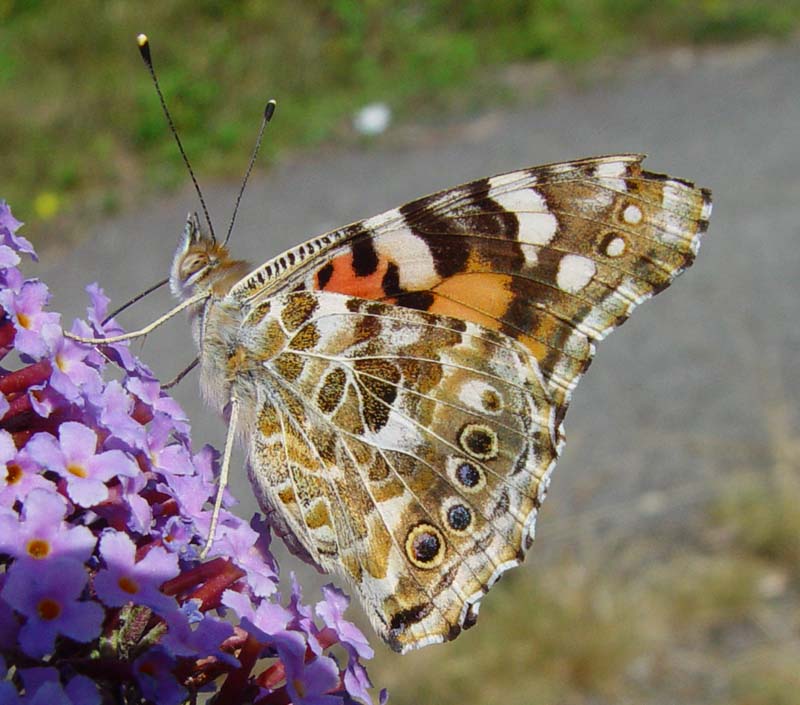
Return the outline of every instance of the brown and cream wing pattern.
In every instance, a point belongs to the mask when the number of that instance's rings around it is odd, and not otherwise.
[[[626,320],[635,306],[668,286],[694,259],[711,213],[710,193],[686,181],[642,170],[642,155],[617,155],[535,167],[479,180],[413,201],[402,207],[352,225],[333,234],[339,245],[305,276],[305,286],[379,300],[476,322],[522,341],[538,361],[550,393],[564,413],[575,384],[592,359],[595,342]]]

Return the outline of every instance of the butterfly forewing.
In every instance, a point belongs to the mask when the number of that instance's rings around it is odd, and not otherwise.
[[[294,548],[327,570],[339,571],[355,585],[378,632],[398,651],[449,639],[475,621],[480,598],[503,571],[519,563],[532,538],[534,520],[563,440],[561,424],[572,390],[594,354],[594,343],[628,317],[635,306],[664,288],[694,259],[710,213],[709,193],[683,181],[642,171],[640,155],[618,155],[532,168],[480,180],[442,192],[316,238],[267,263],[236,284],[206,316],[206,349],[228,357],[228,364],[204,362],[204,378],[215,399],[232,393],[244,404],[251,477],[262,504]]]
[[[414,201],[399,208],[327,235],[333,246],[313,262],[305,261],[291,279],[302,278],[306,287],[360,296],[473,321],[521,340],[538,360],[550,392],[564,412],[572,390],[594,354],[593,343],[625,320],[636,305],[669,285],[673,278],[693,261],[710,215],[710,193],[689,183],[642,170],[640,155],[619,155],[531,168],[480,180]]]

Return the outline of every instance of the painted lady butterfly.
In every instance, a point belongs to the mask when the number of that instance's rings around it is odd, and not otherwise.
[[[592,360],[596,343],[624,321],[637,305],[666,288],[695,258],[711,212],[710,192],[685,181],[641,170],[642,155],[624,154],[535,167],[479,180],[428,196],[308,241],[257,267],[235,259],[191,215],[171,267],[170,286],[183,303],[147,328],[120,338],[139,336],[185,308],[194,322],[204,396],[230,419],[221,482],[224,486],[234,435],[247,446],[250,480],[263,509],[291,549],[326,570],[342,574],[360,595],[376,631],[394,649],[400,652],[451,639],[476,622],[481,598],[503,573],[521,562],[533,541],[535,520],[564,441],[563,420],[575,385]]]
[[[204,394],[220,411],[230,407],[231,429],[248,447],[250,480],[263,509],[294,551],[349,580],[361,597],[376,631],[397,651],[452,639],[476,621],[481,598],[502,573],[520,563],[533,540],[535,519],[564,440],[562,422],[575,385],[591,361],[596,343],[627,318],[636,305],[667,287],[694,259],[711,211],[710,194],[684,181],[641,170],[641,155],[616,155],[537,167],[483,179],[441,192],[310,240],[256,268],[234,259],[190,217],[169,277],[175,295],[192,302]]]

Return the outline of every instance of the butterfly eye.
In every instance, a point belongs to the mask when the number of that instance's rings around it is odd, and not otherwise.
[[[198,253],[189,253],[184,258],[181,264],[180,270],[181,278],[185,281],[202,270],[210,263],[207,255]]]

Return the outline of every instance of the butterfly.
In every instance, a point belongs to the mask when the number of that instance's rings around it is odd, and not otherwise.
[[[194,322],[203,396],[229,418],[229,445],[235,434],[247,449],[249,478],[261,507],[291,550],[328,572],[341,574],[359,595],[377,633],[398,652],[452,639],[476,622],[482,597],[503,573],[520,563],[533,542],[536,517],[564,442],[563,421],[575,386],[593,358],[596,343],[628,318],[635,306],[666,288],[694,259],[711,213],[710,192],[687,181],[642,170],[642,155],[621,154],[527,168],[447,189],[307,241],[257,267],[236,259],[190,216],[172,263],[169,283]]]

